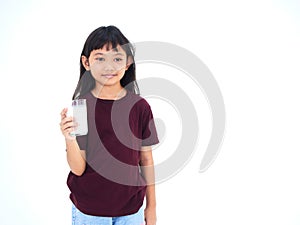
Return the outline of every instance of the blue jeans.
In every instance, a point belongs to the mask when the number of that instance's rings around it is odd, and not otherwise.
[[[87,215],[78,210],[72,203],[72,225],[144,225],[144,216],[143,207],[141,207],[137,213],[125,216],[115,217],[103,217]]]

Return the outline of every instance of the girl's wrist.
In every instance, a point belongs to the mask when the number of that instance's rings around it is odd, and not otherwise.
[[[66,144],[67,143],[72,143],[76,141],[76,137],[74,136],[75,137],[70,136],[69,137],[65,137]]]
[[[149,209],[156,209],[156,204],[146,204],[146,208]]]

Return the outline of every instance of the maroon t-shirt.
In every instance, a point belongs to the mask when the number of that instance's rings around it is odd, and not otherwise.
[[[145,99],[127,90],[127,95],[118,100],[107,100],[96,98],[90,93],[81,97],[87,100],[88,122],[88,134],[83,136],[78,136],[77,141],[81,149],[86,151],[86,169],[82,176],[77,176],[70,171],[67,181],[67,184],[71,192],[70,198],[76,207],[81,211],[86,214],[97,216],[106,216],[111,217],[122,216],[136,213],[142,205],[145,196],[146,186],[145,181],[140,172],[139,161],[140,163],[140,150],[142,146],[149,146],[159,143],[155,126],[153,120],[153,115],[150,106]]]

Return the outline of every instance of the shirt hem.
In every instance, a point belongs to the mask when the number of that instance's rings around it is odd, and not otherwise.
[[[80,204],[74,200],[70,197],[71,201],[78,210],[84,214],[93,216],[106,217],[115,217],[126,216],[137,213],[143,205],[143,202],[136,207],[130,210],[126,210],[121,211],[117,214],[112,213],[103,211],[100,213],[95,212],[95,210],[84,207],[81,207]]]

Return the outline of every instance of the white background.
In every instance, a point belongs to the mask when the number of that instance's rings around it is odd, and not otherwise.
[[[201,158],[207,146],[211,129],[211,120],[209,108],[203,93],[187,81],[182,87],[190,94],[199,114],[200,137],[198,149],[187,166],[175,176],[157,186],[158,225],[179,224],[219,225],[224,224],[295,225],[300,223],[300,147],[299,141],[300,109],[299,103],[300,19],[300,6],[297,0],[268,0],[158,1],[32,1],[2,0],[0,10],[1,34],[0,38],[1,60],[0,90],[1,98],[0,125],[0,177],[1,183],[0,202],[0,225],[36,225],[71,224],[71,213],[66,182],[68,168],[65,158],[64,141],[59,129],[59,113],[69,102],[79,76],[79,58],[85,39],[91,31],[102,25],[116,25],[132,42],[149,41],[164,41],[178,45],[196,54],[211,70],[222,91],[226,108],[226,133],[220,153],[210,168],[205,173],[198,173]],[[161,161],[173,153],[172,140],[179,125],[166,122],[166,147],[155,150],[156,161]],[[166,75],[169,80],[173,69],[146,65],[140,67],[137,78]],[[153,101],[153,113],[162,118],[167,115],[162,111],[171,108],[159,106],[162,102]]]

